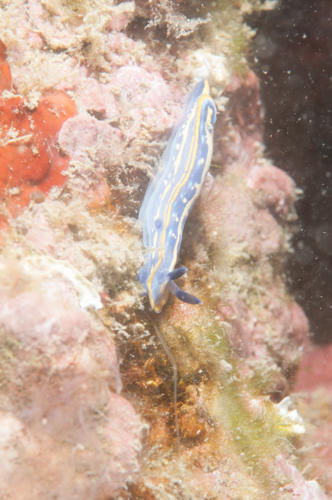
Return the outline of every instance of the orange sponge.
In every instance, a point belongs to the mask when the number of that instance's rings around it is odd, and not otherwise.
[[[64,91],[51,91],[42,95],[36,108],[32,111],[27,108],[21,96],[0,97],[0,199],[11,215],[16,216],[24,206],[29,203],[34,192],[46,193],[54,186],[62,186],[66,179],[62,172],[68,167],[69,157],[61,153],[57,146],[57,135],[65,121],[77,113],[77,109],[73,100]],[[0,89],[8,89],[11,85],[10,70],[5,60],[5,48],[1,42],[0,47]],[[5,223],[4,218],[0,222]]]

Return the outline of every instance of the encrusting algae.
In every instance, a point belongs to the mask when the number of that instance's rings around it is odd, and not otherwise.
[[[3,225],[0,288],[2,307],[0,314],[0,428],[5,429],[0,476],[0,496],[15,500],[46,498],[51,494],[63,499],[251,499],[311,497],[326,498],[316,480],[298,471],[296,450],[304,425],[289,395],[292,381],[309,330],[304,313],[287,291],[283,267],[294,226],[297,191],[292,180],[264,156],[258,80],[247,66],[248,43],[253,34],[243,16],[273,4],[259,1],[219,2],[126,1],[121,3],[99,0],[45,2],[16,0],[0,2],[1,51],[1,139],[17,138],[10,148],[11,173],[7,176],[8,161],[0,166]],[[151,311],[136,276],[144,258],[138,212],[144,193],[172,129],[181,116],[187,92],[201,79],[208,79],[217,110],[212,167],[185,229],[180,260],[191,272],[178,283],[203,301],[201,305],[184,304],[171,296],[159,316]],[[28,154],[24,167],[18,161],[22,152]],[[27,142],[16,144],[21,135]]]

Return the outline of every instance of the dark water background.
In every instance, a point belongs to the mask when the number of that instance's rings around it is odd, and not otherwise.
[[[332,342],[332,4],[331,0],[306,1],[302,0],[283,0],[274,11],[266,12],[249,19],[249,24],[258,31],[253,44],[251,58],[253,68],[261,80],[261,94],[265,111],[265,142],[268,154],[279,167],[287,171],[303,191],[303,195],[297,204],[299,219],[299,230],[293,241],[295,252],[289,259],[288,266],[289,286],[309,317],[314,341],[318,343]]]

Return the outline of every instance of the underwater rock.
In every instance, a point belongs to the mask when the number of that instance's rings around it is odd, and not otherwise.
[[[12,73],[12,86],[20,96],[3,94],[2,99],[19,99],[27,114],[38,117],[39,106],[50,96],[66,96],[73,113],[50,115],[51,104],[45,105],[31,135],[45,127],[51,138],[53,156],[66,160],[66,183],[37,195],[9,221],[8,231],[3,233],[1,296],[4,307],[1,312],[0,372],[3,376],[3,429],[0,438],[4,444],[0,491],[11,498],[10,484],[15,477],[15,500],[29,490],[43,498],[50,494],[65,500],[75,498],[169,499],[246,498],[265,499],[273,495],[285,500],[301,491],[324,495],[319,485],[295,467],[296,441],[305,431],[301,416],[289,395],[308,332],[306,316],[287,291],[283,267],[294,229],[296,189],[292,180],[264,156],[258,79],[247,67],[246,48],[252,33],[243,21],[245,15],[263,7],[263,2],[218,2],[209,10],[199,2],[120,2],[41,2],[16,0],[0,7],[0,23]],[[146,188],[173,127],[182,114],[186,94],[202,76],[211,82],[211,94],[218,110],[211,172],[185,228],[180,260],[189,270],[181,279],[186,290],[203,300],[200,306],[185,304],[171,297],[158,317],[151,312],[136,277],[144,257],[137,215]],[[28,182],[43,179],[44,171]]]
[[[294,388],[294,396],[297,400],[297,406],[303,416],[307,431],[301,439],[304,450],[303,454],[306,462],[310,464],[313,472],[328,492],[332,492],[332,471],[331,467],[332,461],[332,418],[331,414],[332,402],[332,378],[331,369],[332,345],[318,346],[309,345],[302,359],[297,373],[296,382]]]
[[[332,491],[332,471],[331,467],[332,461],[332,419],[331,415],[332,401],[332,376],[330,368],[331,367],[332,345],[318,346],[308,345],[300,364],[297,374],[294,389],[294,396],[297,401],[297,406],[303,417],[307,432],[302,436],[301,443],[304,449],[303,456],[306,463],[309,463],[313,473],[328,492]]]
[[[295,185],[293,180],[284,172],[280,169],[272,165],[267,165],[261,167],[257,166],[253,167],[250,172],[248,178],[248,186],[257,191],[261,201],[262,206],[270,209],[276,215],[281,214],[286,217],[292,207],[294,200]]]
[[[0,492],[2,497],[18,499],[46,498],[51,490],[62,498],[87,498],[104,499],[112,495],[138,471],[137,454],[142,426],[139,418],[128,401],[118,394],[121,388],[116,351],[113,341],[101,321],[91,314],[91,308],[101,308],[100,300],[93,288],[79,273],[72,275],[70,266],[46,257],[37,259],[26,256],[19,260],[1,257],[1,274],[0,293],[2,306],[0,314],[1,336],[0,362],[1,366],[1,458],[6,460],[6,466],[0,470]]]
[[[296,384],[294,388],[295,391],[304,391],[309,392],[319,387],[324,387],[332,391],[332,374],[329,368],[331,366],[332,358],[332,345],[327,345],[325,346],[312,346],[308,347],[301,361],[296,379]]]

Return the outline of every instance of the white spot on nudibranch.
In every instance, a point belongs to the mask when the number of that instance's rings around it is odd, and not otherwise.
[[[155,224],[155,228],[158,229],[160,229],[162,225],[162,221],[158,218],[155,218],[154,220]]]

